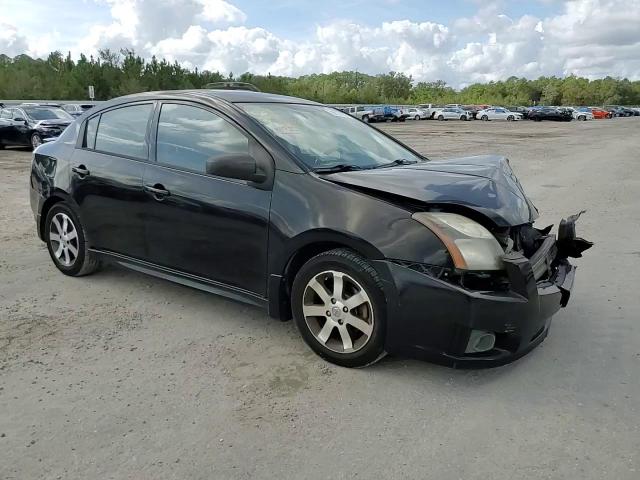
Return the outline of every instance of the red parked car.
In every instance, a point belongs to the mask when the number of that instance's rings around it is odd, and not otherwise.
[[[591,108],[591,112],[593,113],[594,119],[609,119],[612,117],[611,113],[605,110],[598,108]]]

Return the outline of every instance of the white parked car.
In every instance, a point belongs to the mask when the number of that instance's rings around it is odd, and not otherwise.
[[[495,120],[517,121],[522,120],[523,117],[521,113],[514,112],[502,107],[493,107],[477,112],[476,118],[484,121]]]
[[[464,121],[473,119],[471,113],[462,109],[458,107],[446,107],[435,112],[434,118],[441,121],[448,120],[462,120]]]
[[[435,113],[441,110],[443,107],[442,105],[430,104],[420,104],[416,107],[422,109],[427,114],[426,118],[435,118]]]
[[[594,115],[588,107],[580,107],[576,108],[572,107],[567,107],[572,113],[574,119],[579,121],[594,120]]]
[[[416,120],[422,120],[430,118],[431,113],[424,109],[416,107],[410,107],[412,108],[403,109],[403,112],[407,114],[407,119]]]
[[[361,106],[354,106],[350,107],[346,107],[343,111],[367,123],[376,120],[374,112],[372,108]]]

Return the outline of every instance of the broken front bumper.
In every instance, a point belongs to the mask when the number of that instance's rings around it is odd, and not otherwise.
[[[529,259],[518,253],[507,254],[504,258],[506,273],[509,279],[508,288],[498,291],[474,291],[424,273],[408,266],[388,261],[380,262],[378,266],[388,271],[388,295],[390,299],[387,340],[387,351],[401,353],[456,367],[486,367],[502,365],[526,354],[544,340],[548,332],[552,316],[562,307],[566,306],[572,289],[576,268],[567,261],[568,252],[578,256],[592,244],[575,237],[575,222],[577,215],[561,222],[557,238],[546,235],[535,254]],[[470,351],[469,345],[481,334],[490,334],[494,339],[492,348],[479,352]]]

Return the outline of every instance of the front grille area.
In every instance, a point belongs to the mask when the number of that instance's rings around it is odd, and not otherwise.
[[[505,273],[501,271],[469,272],[455,271],[449,268],[399,260],[390,260],[395,264],[429,276],[438,279],[443,280],[454,285],[463,287],[468,290],[477,291],[489,291],[493,292],[500,291],[508,291],[510,286],[508,278]]]

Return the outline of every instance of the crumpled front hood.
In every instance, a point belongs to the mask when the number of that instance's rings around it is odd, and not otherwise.
[[[438,161],[430,161],[413,165],[329,174],[322,176],[328,180],[345,185],[388,193],[428,203],[434,206],[457,205],[468,207],[488,217],[498,226],[503,227],[520,225],[532,222],[538,217],[537,209],[526,196],[522,188],[505,157],[486,155]]]

